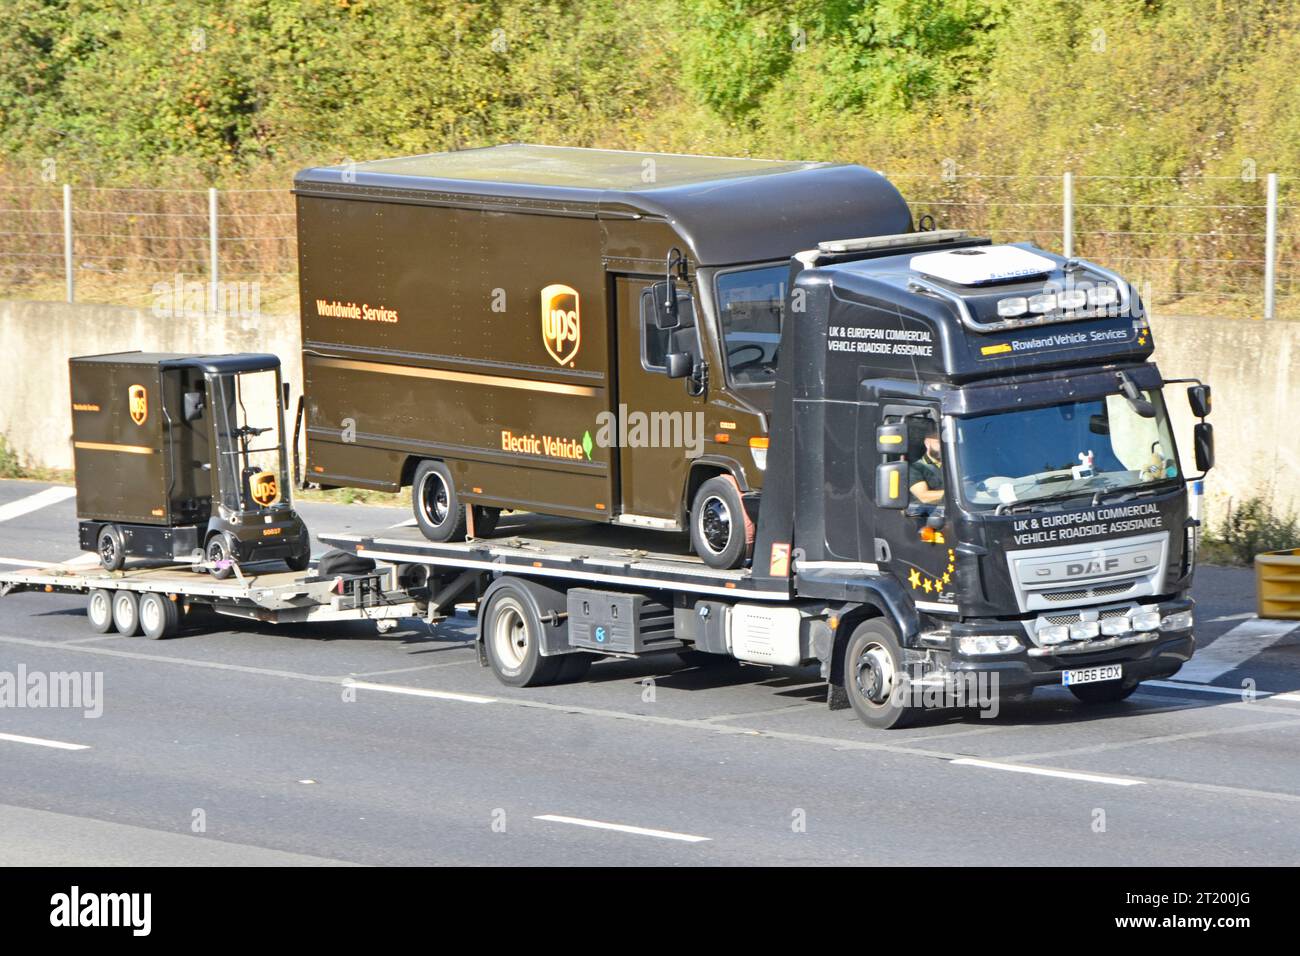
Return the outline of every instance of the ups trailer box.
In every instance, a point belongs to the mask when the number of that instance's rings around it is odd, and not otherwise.
[[[696,551],[717,568],[743,563],[754,498],[762,487],[781,319],[790,256],[826,238],[900,233],[911,229],[909,207],[880,174],[856,165],[701,157],[525,145],[510,145],[301,171],[295,178],[305,394],[306,479],[324,486],[358,486],[390,491],[412,485],[415,517],[428,538],[445,541],[489,532],[501,508],[673,531],[691,530]]]

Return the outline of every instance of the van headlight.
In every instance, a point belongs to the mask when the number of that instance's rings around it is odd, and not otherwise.
[[[958,651],[965,656],[975,656],[1012,653],[1021,649],[1022,645],[1019,639],[1011,635],[971,635],[960,637],[958,641]]]
[[[1193,613],[1190,609],[1175,612],[1165,615],[1160,622],[1160,631],[1174,631],[1191,629],[1193,625]]]
[[[749,440],[749,445],[755,465],[760,471],[765,471],[769,441],[768,437],[764,436],[752,437]]]
[[[1153,610],[1151,611],[1140,611],[1132,613],[1130,617],[1131,626],[1134,631],[1152,631],[1158,629],[1161,624],[1161,616],[1159,612]]]

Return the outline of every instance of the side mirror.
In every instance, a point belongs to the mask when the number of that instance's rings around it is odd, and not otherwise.
[[[1193,415],[1202,420],[1211,414],[1211,388],[1207,385],[1192,385],[1187,390],[1188,399]]]
[[[693,359],[689,352],[672,352],[665,355],[665,365],[667,377],[673,379],[685,378],[690,375],[693,369]]]
[[[1193,436],[1195,461],[1198,471],[1203,474],[1209,471],[1214,465],[1214,449],[1213,426],[1205,422],[1200,422],[1194,426]]]
[[[878,507],[895,510],[906,510],[909,500],[909,493],[907,484],[908,466],[907,461],[886,462],[877,466],[876,475],[876,503]]]
[[[289,407],[291,392],[290,387],[290,383],[286,382],[282,382],[282,407],[287,410]]]
[[[670,277],[664,281],[654,283],[651,287],[656,327],[663,332],[677,329],[680,325],[680,319],[675,284]]]
[[[876,428],[876,437],[877,453],[884,455],[905,455],[907,448],[907,426],[901,422],[894,424],[882,424]]]
[[[185,392],[183,396],[183,417],[186,422],[193,422],[202,418],[204,407],[204,394],[201,390],[192,392]]]

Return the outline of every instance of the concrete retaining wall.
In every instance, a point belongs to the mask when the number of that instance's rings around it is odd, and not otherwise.
[[[267,351],[280,355],[296,399],[301,383],[299,327],[296,316],[268,316],[254,321],[235,317],[159,318],[148,309],[0,300],[0,432],[28,463],[64,469],[72,467],[67,361],[70,356],[134,349],[187,352]],[[1255,493],[1270,496],[1284,509],[1300,508],[1300,379],[1292,371],[1292,355],[1300,351],[1300,324],[1174,316],[1153,319],[1158,364],[1167,377],[1198,377],[1212,384],[1219,462],[1207,483],[1207,504],[1212,515],[1230,498],[1239,501]],[[1192,422],[1184,397],[1171,387],[1168,397],[1177,427],[1177,438],[1185,456],[1190,455]]]

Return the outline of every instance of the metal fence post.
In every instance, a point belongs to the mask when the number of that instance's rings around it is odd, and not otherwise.
[[[208,192],[209,204],[209,269],[210,283],[208,301],[210,314],[216,316],[218,308],[218,283],[219,279],[218,260],[218,193],[216,187],[210,187]]]
[[[1275,277],[1277,231],[1277,187],[1278,181],[1276,173],[1269,173],[1267,177],[1266,200],[1266,238],[1265,261],[1264,318],[1270,320],[1275,318]]]
[[[63,215],[65,282],[66,286],[66,300],[69,304],[74,302],[74,281],[73,227],[71,185],[64,183],[63,188]]]
[[[1073,257],[1073,179],[1072,172],[1067,171],[1063,175],[1063,255],[1067,258]]]

